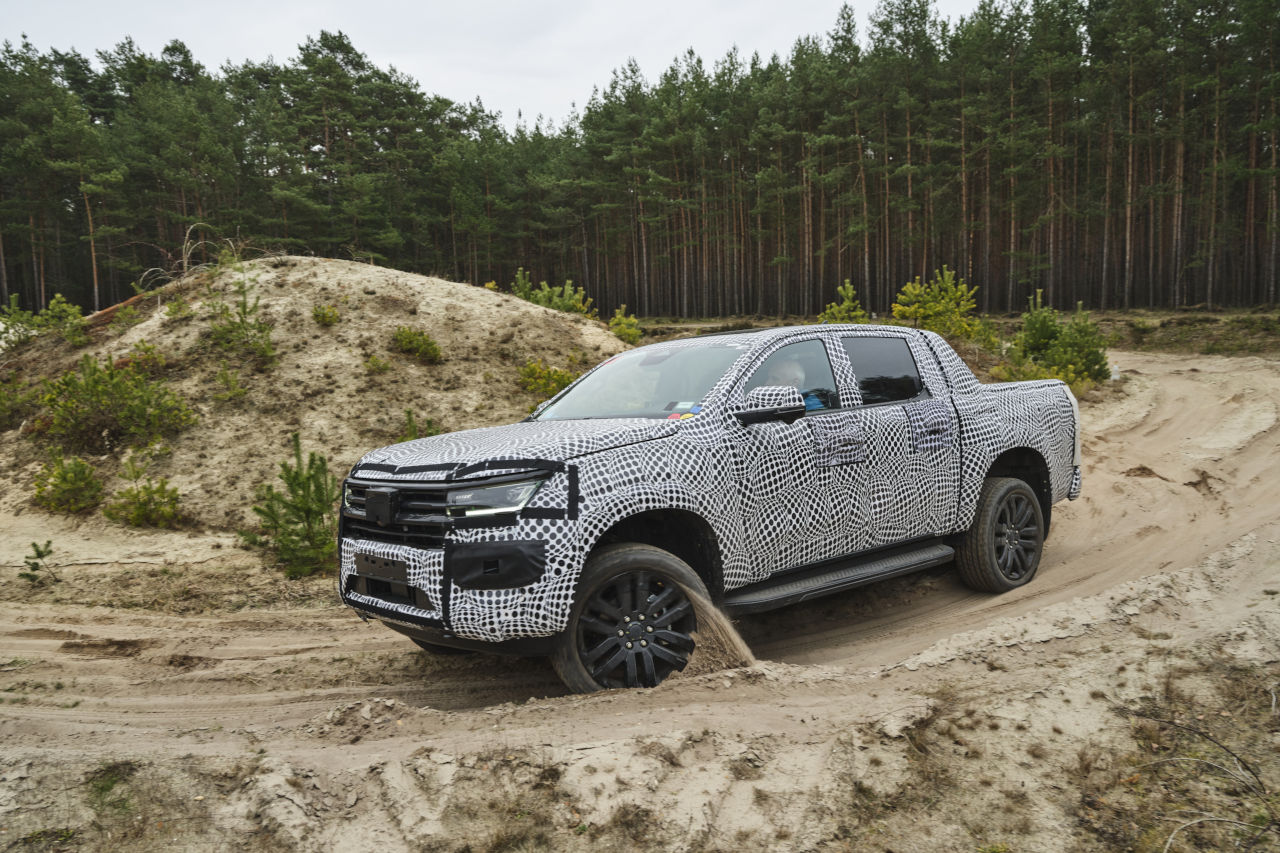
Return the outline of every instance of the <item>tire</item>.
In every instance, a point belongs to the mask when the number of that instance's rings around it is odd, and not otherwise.
[[[475,653],[471,650],[439,645],[410,637],[411,641],[424,651],[430,654],[446,656],[467,655]]]
[[[574,692],[585,693],[616,687],[654,687],[673,672],[683,670],[696,645],[692,635],[697,630],[697,616],[691,595],[707,599],[705,584],[686,563],[670,553],[648,545],[624,544],[604,547],[590,557],[582,571],[566,631],[560,636],[550,661],[563,682]]]
[[[956,561],[963,582],[973,589],[994,593],[1002,593],[1026,584],[1035,576],[1042,554],[1046,528],[1038,497],[1028,484],[1017,478],[988,478],[983,484],[974,521],[957,548]]]

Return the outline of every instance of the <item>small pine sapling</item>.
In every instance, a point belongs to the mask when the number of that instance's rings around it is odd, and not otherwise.
[[[174,488],[169,486],[167,478],[152,479],[147,473],[147,455],[131,454],[124,466],[124,475],[133,484],[119,492],[103,509],[103,514],[111,520],[135,527],[175,528],[181,520],[179,492]]]
[[[23,559],[26,570],[19,573],[19,577],[33,585],[39,585],[48,581],[59,582],[60,580],[46,561],[53,552],[51,540],[46,540],[43,546],[33,542],[31,544],[32,552]]]
[[[863,324],[871,322],[869,316],[862,307],[857,297],[856,292],[849,279],[845,279],[844,285],[837,287],[837,295],[840,301],[828,304],[823,312],[819,313],[818,322],[832,324],[855,323]]]
[[[261,520],[264,533],[242,532],[241,537],[249,544],[273,550],[289,577],[302,577],[330,568],[336,554],[337,503],[339,495],[338,479],[329,472],[326,457],[311,451],[304,465],[299,434],[295,432],[291,436],[294,462],[281,461],[279,477],[285,488],[280,492],[272,484],[264,484],[257,489],[257,502],[251,509]]]
[[[638,343],[642,335],[638,320],[635,315],[626,315],[626,305],[624,304],[617,308],[609,322],[610,331],[621,340],[632,345]]]

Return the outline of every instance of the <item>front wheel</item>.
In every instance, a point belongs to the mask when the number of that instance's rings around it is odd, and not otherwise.
[[[700,578],[686,563],[670,553],[648,545],[628,544],[604,547],[588,559],[579,582],[567,629],[561,636],[550,662],[569,689],[583,693],[618,687],[654,687],[673,672],[684,669],[695,646],[693,636],[698,624],[693,598],[707,599],[706,589]]]
[[[1045,533],[1045,523],[1038,498],[1030,486],[1020,479],[992,477],[984,482],[973,524],[960,543],[956,555],[956,563],[965,584],[977,590],[995,593],[1005,592],[1028,583],[1036,573],[1042,552]]]

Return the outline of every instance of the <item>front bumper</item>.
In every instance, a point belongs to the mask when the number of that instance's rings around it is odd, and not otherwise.
[[[415,631],[441,632],[441,636],[417,638],[444,646],[470,641],[485,644],[558,634],[566,624],[577,562],[576,467],[544,462],[558,466],[530,504],[521,511],[477,518],[460,518],[446,514],[445,494],[458,486],[456,481],[421,483],[350,477],[344,485],[345,499],[339,526],[339,591],[344,604],[413,637]],[[362,501],[376,493],[377,505],[367,510]]]

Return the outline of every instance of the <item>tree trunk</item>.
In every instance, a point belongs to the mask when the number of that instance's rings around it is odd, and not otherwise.
[[[95,232],[91,206],[88,194],[82,192],[86,213],[89,234],[88,234],[91,253],[91,262],[93,297],[93,305],[95,313],[101,309],[99,294],[99,280],[96,259],[96,251]]]
[[[1123,295],[1123,306],[1126,311],[1131,308],[1133,277],[1133,263],[1134,243],[1133,220],[1135,182],[1135,106],[1133,58],[1129,58],[1128,103],[1128,129],[1125,204],[1125,249]]]

